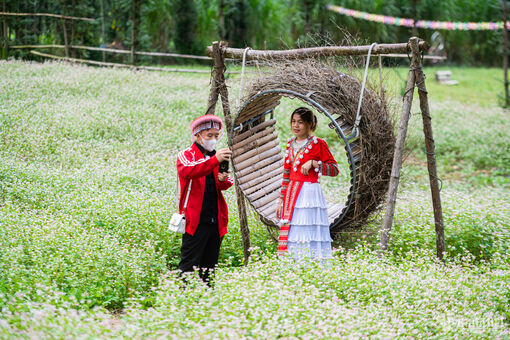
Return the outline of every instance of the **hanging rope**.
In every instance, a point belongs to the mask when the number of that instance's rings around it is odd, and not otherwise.
[[[237,106],[240,107],[240,103],[243,89],[244,83],[244,77],[246,61],[246,56],[249,49],[250,51],[251,47],[247,47],[244,49],[242,63],[241,78],[240,85],[239,94],[237,102]]]
[[[348,138],[348,139],[352,139],[358,137],[359,135],[359,124],[361,117],[361,109],[364,91],[365,90],[366,82],[368,71],[370,60],[371,54],[373,47],[377,45],[377,43],[372,43],[369,49],[367,58],[366,63],[362,86],[358,103],[356,118],[356,119],[353,126],[353,130],[352,134]]]

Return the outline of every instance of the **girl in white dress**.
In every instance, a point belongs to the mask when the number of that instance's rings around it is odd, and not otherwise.
[[[320,183],[321,175],[336,176],[338,172],[338,165],[324,140],[313,136],[313,132],[317,125],[317,119],[311,110],[302,106],[291,114],[291,127],[295,137],[289,139],[285,156],[284,171],[280,201],[276,213],[277,218],[280,219],[279,255],[284,255],[287,251],[295,259],[309,258],[323,262],[327,259],[332,258],[331,240],[327,210],[327,204]]]

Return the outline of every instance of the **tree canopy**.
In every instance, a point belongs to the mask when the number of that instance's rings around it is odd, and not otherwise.
[[[276,49],[325,44],[341,44],[346,35],[352,35],[365,42],[404,42],[413,34],[411,29],[371,22],[339,15],[326,9],[327,3],[372,13],[402,17],[444,21],[499,21],[503,19],[500,0],[315,0],[136,0],[107,0],[11,1],[1,0],[0,6],[8,12],[51,13],[94,18],[95,22],[69,21],[66,26],[68,39],[75,45],[103,46],[101,24],[101,8],[104,8],[105,44],[119,48],[130,48],[132,39],[133,9],[135,7],[135,37],[137,50],[204,54],[205,47],[213,40],[226,39],[232,47],[250,47],[258,49]],[[450,60],[457,63],[496,65],[500,63],[502,31],[441,31]],[[1,33],[0,37],[4,37],[4,27],[8,27],[9,45],[24,44],[64,44],[63,24],[58,18],[30,17],[5,17],[0,27]],[[434,30],[417,29],[419,36],[428,40]],[[73,54],[90,54],[94,53],[73,50]]]

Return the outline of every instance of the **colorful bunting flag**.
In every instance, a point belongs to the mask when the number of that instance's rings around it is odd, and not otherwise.
[[[429,29],[461,30],[498,30],[503,28],[503,22],[454,22],[436,21],[420,20],[416,22],[416,27],[420,28]],[[327,9],[341,14],[356,18],[392,25],[410,27],[414,27],[414,20],[409,18],[402,18],[369,13],[345,8],[340,6],[328,5]],[[510,29],[510,20],[507,24],[507,29]]]

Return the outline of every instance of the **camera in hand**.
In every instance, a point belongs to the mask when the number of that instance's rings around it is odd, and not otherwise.
[[[219,168],[219,172],[222,173],[227,173],[229,169],[229,162],[227,161],[222,161],[220,164]]]

